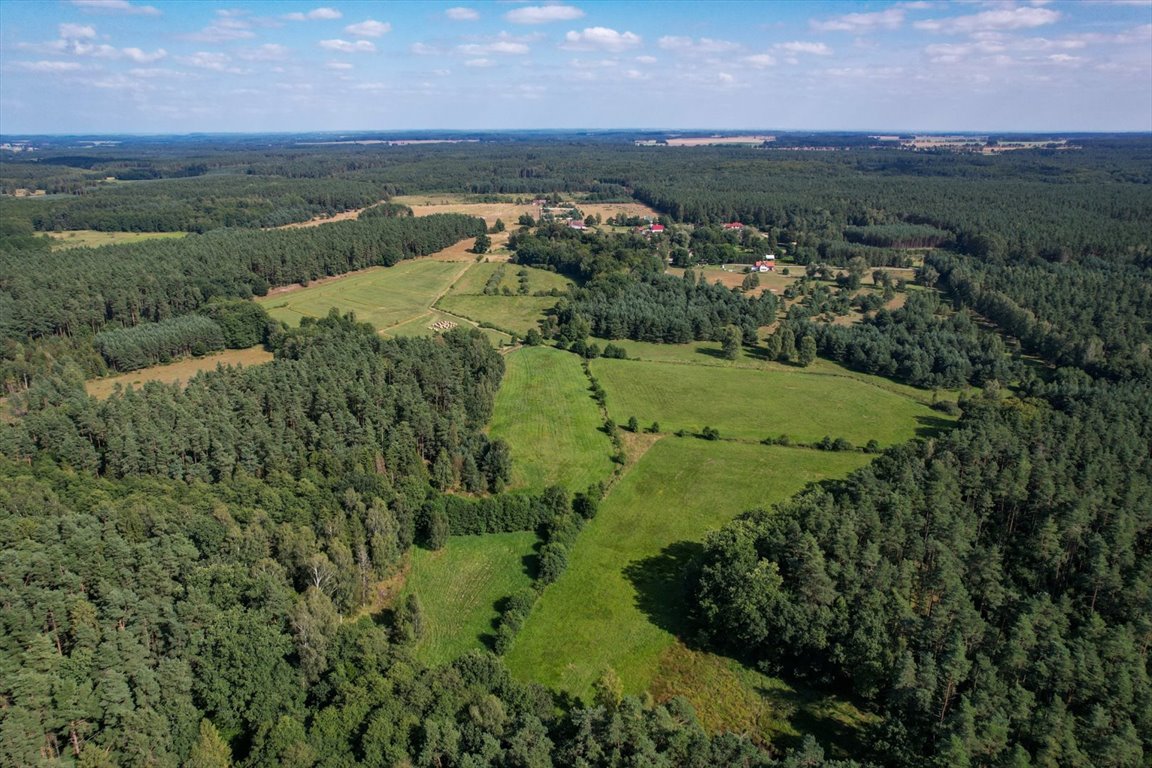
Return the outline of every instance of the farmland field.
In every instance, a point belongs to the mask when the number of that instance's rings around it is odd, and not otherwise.
[[[609,415],[620,424],[635,416],[643,426],[657,420],[663,432],[686,430],[695,433],[707,426],[719,430],[720,436],[755,440],[786,435],[794,442],[812,443],[826,436],[842,437],[859,446],[874,438],[883,446],[913,438],[919,423],[922,428],[941,427],[941,414],[916,401],[853,378],[806,374],[800,370],[784,371],[758,370],[641,361],[598,359],[591,362],[592,371],[606,391]]]
[[[437,664],[449,662],[470,649],[483,647],[482,636],[492,633],[492,621],[497,617],[496,602],[531,583],[531,578],[525,567],[525,559],[531,555],[537,537],[532,531],[478,536],[451,536],[443,550],[432,551],[416,548],[412,550],[412,564],[405,592],[414,592],[420,601],[424,616],[424,634],[418,645],[417,654],[426,664]]]
[[[512,486],[539,489],[559,483],[574,491],[608,478],[612,470],[610,458],[612,447],[607,435],[600,431],[602,417],[588,390],[588,382],[575,355],[543,347],[523,347],[507,355],[505,376],[496,398],[490,429],[491,436],[502,438],[509,443],[513,459]]]
[[[430,313],[431,304],[469,267],[467,263],[424,258],[404,261],[392,267],[380,267],[363,270],[355,274],[297,290],[279,293],[258,299],[272,317],[295,327],[302,317],[324,317],[333,306],[342,312],[353,311],[358,320],[370,323],[383,332]]]
[[[437,308],[469,319],[477,323],[487,323],[497,328],[523,335],[533,328],[537,328],[545,310],[555,305],[558,299],[551,297],[463,295],[454,295],[450,294],[442,298],[437,304]]]
[[[86,381],[85,387],[88,394],[101,399],[110,396],[117,386],[126,388],[130,386],[139,387],[147,382],[154,381],[165,383],[186,382],[199,372],[215,370],[218,365],[255,365],[270,361],[273,356],[260,345],[245,349],[231,349],[199,357],[194,357],[167,364],[155,366],[118,375]]]
[[[844,475],[869,461],[860,453],[825,453],[808,450],[665,437],[654,445],[607,495],[596,518],[585,527],[571,553],[568,571],[546,590],[505,659],[515,675],[588,699],[593,682],[608,666],[617,671],[627,692],[646,691],[658,672],[663,652],[672,646],[684,620],[679,611],[685,603],[682,566],[710,530],[717,529],[744,510],[781,501],[811,481]]]

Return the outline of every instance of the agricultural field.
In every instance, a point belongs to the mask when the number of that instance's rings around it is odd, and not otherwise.
[[[218,365],[230,366],[249,365],[258,365],[272,360],[273,356],[260,345],[245,349],[231,349],[198,357],[187,358],[173,363],[154,366],[117,375],[87,381],[84,386],[89,395],[101,399],[109,397],[117,388],[139,387],[148,382],[155,381],[163,383],[185,383],[199,372],[215,370]]]
[[[437,308],[468,319],[522,335],[537,326],[545,310],[555,305],[558,299],[552,296],[541,297],[532,295],[537,292],[556,290],[564,293],[572,282],[561,275],[545,270],[496,262],[477,263],[467,271],[436,304]],[[522,269],[527,273],[528,295],[518,294],[520,279],[518,274]],[[499,275],[498,282],[493,284],[496,294],[485,294],[484,290],[493,275]],[[504,295],[504,289],[514,295]]]
[[[417,656],[427,664],[448,663],[468,650],[485,647],[484,637],[491,634],[497,613],[496,605],[501,599],[530,584],[531,580],[527,563],[537,539],[532,531],[478,536],[452,536],[440,551],[413,548],[411,567],[403,595],[415,594],[420,602],[424,617],[424,633],[417,648]]]
[[[601,430],[602,422],[598,408],[589,393],[589,383],[581,368],[580,359],[574,355],[544,347],[523,347],[506,355],[506,372],[496,399],[489,434],[508,441],[513,455],[511,487],[538,490],[558,483],[574,491],[608,478],[612,471],[612,444]]]
[[[655,443],[603,500],[598,516],[584,528],[571,554],[567,572],[545,591],[505,659],[514,674],[589,700],[592,684],[609,666],[619,674],[627,693],[646,691],[658,675],[663,654],[676,643],[675,634],[685,629],[682,608],[687,604],[682,567],[697,552],[704,537],[745,510],[780,502],[812,481],[844,475],[870,460],[862,453],[825,453],[810,450],[666,437]]]
[[[686,430],[696,434],[707,426],[719,431],[721,437],[755,440],[786,435],[794,442],[813,443],[827,436],[842,437],[859,446],[875,438],[883,447],[910,439],[919,432],[942,427],[947,423],[942,415],[919,402],[857,379],[806,373],[800,370],[757,370],[690,365],[667,362],[598,359],[591,362],[591,370],[606,391],[609,415],[618,423],[625,423],[634,415],[642,426],[658,421],[663,432]]]
[[[97,247],[105,245],[133,243],[145,240],[160,239],[181,238],[186,236],[187,232],[115,232],[91,230],[70,230],[72,231],[51,232],[47,233],[52,240],[52,246],[56,249],[65,249],[81,247]]]
[[[257,299],[274,318],[296,326],[302,317],[323,317],[332,306],[343,312],[353,311],[359,320],[370,323],[382,332],[431,315],[431,306],[468,268],[468,263],[424,258],[403,261],[391,267],[375,267],[344,277],[322,282],[317,285],[281,292]]]

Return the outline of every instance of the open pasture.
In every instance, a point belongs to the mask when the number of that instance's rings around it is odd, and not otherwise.
[[[683,569],[707,533],[722,526],[743,511],[780,502],[814,480],[842,476],[868,462],[868,457],[859,453],[824,453],[806,450],[666,437],[655,444],[604,498],[598,516],[582,530],[563,576],[545,591],[506,659],[514,674],[589,700],[593,682],[609,667],[619,674],[627,693],[645,692],[658,674],[663,653],[675,643],[675,635],[684,629],[683,607],[688,604]]]
[[[322,317],[334,306],[341,312],[353,311],[359,320],[370,323],[379,330],[386,331],[428,314],[432,305],[469,266],[458,262],[426,258],[403,261],[391,267],[376,267],[323,283],[257,299],[268,311],[272,317],[294,326],[304,317]]]
[[[108,398],[118,386],[124,388],[132,386],[137,388],[148,382],[175,383],[187,382],[199,372],[215,370],[218,365],[232,366],[239,365],[258,365],[272,360],[273,356],[260,345],[245,349],[230,349],[199,357],[192,357],[168,364],[154,366],[117,375],[87,381],[84,386],[89,395],[101,399]]]
[[[906,441],[917,434],[917,428],[939,427],[942,415],[922,403],[854,378],[804,373],[800,370],[759,370],[643,361],[598,359],[591,362],[592,371],[606,391],[609,415],[620,424],[635,416],[643,427],[656,420],[665,432],[685,430],[698,434],[706,425],[718,430],[721,437],[755,440],[786,435],[794,442],[812,443],[826,436],[842,437],[859,446],[874,438],[883,446]]]
[[[591,484],[608,478],[612,471],[610,439],[599,429],[602,425],[598,408],[589,393],[589,383],[576,356],[545,347],[523,347],[506,355],[506,373],[496,397],[489,434],[509,442],[512,456],[512,487],[539,490],[558,483],[573,491],[582,490]]]
[[[484,637],[493,633],[492,623],[498,615],[496,605],[501,599],[530,584],[531,578],[526,565],[537,539],[533,532],[515,532],[480,536],[451,536],[443,549],[434,552],[415,547],[412,552],[412,562],[404,594],[415,593],[420,602],[424,617],[424,634],[417,647],[417,655],[427,664],[447,663],[469,650],[484,647]]]

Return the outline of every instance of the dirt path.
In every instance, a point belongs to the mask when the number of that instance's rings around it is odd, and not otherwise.
[[[387,202],[387,200],[381,200],[377,202],[361,208],[346,211],[329,216],[325,216],[315,217],[303,222],[296,222],[269,229],[294,229],[318,226],[324,224],[350,220],[358,217],[361,212],[377,205]]]

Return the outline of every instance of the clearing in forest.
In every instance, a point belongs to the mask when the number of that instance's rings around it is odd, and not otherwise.
[[[599,359],[591,361],[591,370],[606,391],[609,415],[621,425],[635,415],[642,427],[658,421],[663,432],[683,430],[696,434],[708,426],[719,431],[720,437],[756,440],[784,435],[796,443],[814,443],[826,436],[842,437],[860,447],[873,438],[883,447],[913,438],[920,431],[944,427],[943,415],[920,402],[854,378],[805,373],[802,369],[769,370],[629,360]]]
[[[113,393],[117,386],[125,388],[132,386],[138,388],[147,382],[154,381],[165,383],[185,383],[201,371],[213,371],[219,365],[258,365],[272,360],[273,355],[260,345],[245,349],[231,349],[198,357],[187,358],[176,362],[154,366],[125,373],[87,381],[84,386],[89,395],[101,399],[107,398]]]
[[[69,230],[71,231],[51,232],[47,233],[52,240],[52,248],[57,249],[65,249],[81,247],[97,247],[105,245],[134,243],[146,240],[159,239],[173,239],[186,237],[188,232],[111,232],[91,230]]]
[[[438,308],[469,319],[521,335],[536,327],[546,311],[560,299],[556,296],[535,296],[539,292],[566,292],[571,283],[569,279],[550,271],[498,262],[476,263],[436,304]],[[519,293],[521,284],[526,286],[526,294]]]
[[[411,568],[403,595],[415,593],[423,609],[424,633],[417,646],[417,654],[424,663],[432,665],[448,663],[469,650],[486,646],[485,638],[493,633],[493,622],[498,616],[496,605],[500,600],[532,583],[528,566],[537,538],[534,532],[516,532],[477,536],[451,536],[442,550],[430,551],[418,547],[413,549]]]
[[[512,459],[512,487],[538,490],[559,483],[573,492],[583,490],[595,482],[608,480],[613,467],[610,457],[613,449],[608,436],[600,430],[602,422],[598,407],[590,396],[588,380],[576,355],[544,347],[521,347],[506,356],[506,373],[496,397],[489,433],[510,443]]]
[[[383,333],[432,313],[431,306],[469,267],[467,263],[422,258],[403,261],[391,267],[375,267],[323,283],[257,299],[273,317],[295,327],[303,317],[324,317],[333,306],[342,313],[352,311],[360,321],[368,322]],[[427,326],[436,321],[430,317]]]
[[[824,453],[811,450],[666,437],[655,444],[606,496],[595,519],[586,525],[572,550],[567,571],[543,594],[505,659],[515,675],[589,700],[593,683],[608,667],[617,671],[628,693],[646,692],[657,677],[664,653],[676,643],[676,635],[686,629],[684,610],[689,603],[683,570],[709,531],[717,529],[745,510],[772,505],[787,498],[812,481],[845,475],[871,458],[861,453]]]

